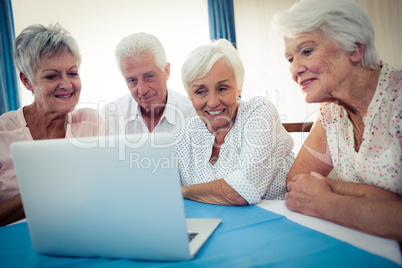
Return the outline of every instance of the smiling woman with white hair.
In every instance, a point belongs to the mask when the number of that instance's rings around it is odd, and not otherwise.
[[[78,46],[74,38],[63,28],[58,24],[47,27],[39,24],[35,24],[24,29],[14,42],[14,60],[19,73],[20,80],[27,89],[32,92],[34,99],[33,103],[17,110],[0,115],[0,226],[24,218],[24,213],[10,151],[10,143],[19,141],[78,137],[104,135],[109,133],[96,111],[89,109],[74,110],[79,100],[81,89],[81,80],[79,74],[81,59]]]
[[[300,87],[307,103],[322,103],[319,116],[299,153],[287,178],[286,206],[290,209],[305,214],[325,219],[366,232],[402,241],[402,139],[401,135],[402,123],[402,71],[396,70],[378,58],[374,45],[374,31],[364,10],[355,2],[348,0],[303,0],[296,3],[287,11],[278,13],[275,19],[277,29],[284,35],[285,49],[285,58],[289,61],[292,78]],[[333,168],[338,180],[326,178]]]
[[[182,76],[183,84],[194,107],[198,116],[191,118],[177,128],[177,155],[182,184],[182,191],[185,198],[207,203],[230,205],[244,205],[257,203],[264,199],[284,199],[285,185],[286,176],[294,160],[292,151],[293,141],[280,122],[277,111],[273,104],[263,97],[256,97],[249,101],[240,101],[239,97],[241,93],[244,79],[244,71],[242,62],[238,53],[231,43],[221,39],[195,49],[188,57],[182,68]]]

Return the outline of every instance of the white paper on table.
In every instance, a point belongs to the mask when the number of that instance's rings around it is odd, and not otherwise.
[[[267,210],[284,216],[290,220],[304,226],[335,238],[369,252],[386,258],[402,266],[402,258],[399,245],[397,241],[372,235],[358,231],[336,224],[332,222],[308,216],[289,210],[285,205],[285,201],[277,200],[263,200],[257,205],[262,208]]]

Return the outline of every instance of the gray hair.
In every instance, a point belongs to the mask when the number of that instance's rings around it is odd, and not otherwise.
[[[232,69],[239,90],[242,90],[244,79],[244,69],[242,61],[238,52],[230,42],[225,39],[219,39],[197,48],[190,53],[182,67],[182,81],[184,87],[188,94],[188,87],[191,82],[204,77],[209,73],[215,63],[222,59]]]
[[[371,25],[367,14],[358,4],[350,0],[301,0],[293,5],[289,10],[276,13],[274,20],[274,26],[276,31],[289,38],[296,38],[300,36],[304,33],[319,30],[327,37],[337,43],[341,49],[347,52],[351,52],[356,49],[358,43],[363,44],[365,48],[363,57],[361,61],[363,67],[373,69],[380,64],[380,61],[374,45],[374,31]]]
[[[130,35],[122,39],[118,44],[115,51],[115,55],[118,67],[121,73],[120,62],[122,58],[123,58],[148,54],[152,54],[154,57],[155,63],[157,67],[164,71],[167,64],[166,54],[164,49],[160,41],[153,35],[142,32],[138,32]]]
[[[16,67],[19,71],[27,76],[28,80],[32,83],[34,82],[34,73],[43,56],[48,53],[52,57],[56,55],[59,55],[65,52],[71,53],[72,55],[77,61],[79,67],[81,63],[81,57],[78,45],[75,39],[71,36],[69,32],[62,27],[57,22],[57,24],[46,27],[40,24],[34,24],[29,26],[22,31],[14,41],[14,60]]]

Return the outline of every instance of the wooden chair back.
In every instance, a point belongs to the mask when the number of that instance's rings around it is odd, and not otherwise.
[[[296,122],[294,123],[282,123],[282,124],[287,131],[288,132],[308,132],[310,131],[313,124],[313,122]]]

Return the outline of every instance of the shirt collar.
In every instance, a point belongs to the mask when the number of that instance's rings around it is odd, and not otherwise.
[[[141,116],[140,106],[138,104],[132,96],[130,93],[130,108],[129,115],[133,118],[129,121],[133,121],[135,120],[137,116]]]
[[[167,87],[167,105],[166,105],[163,113],[160,120],[161,121],[165,119],[169,124],[176,125],[176,112],[175,110],[177,106],[176,101],[171,90]],[[140,107],[138,104],[130,94],[131,97],[130,114],[132,118],[130,121],[133,121],[137,119],[137,117],[142,118]]]
[[[178,109],[179,105],[177,105],[176,100],[176,98],[174,98],[174,94],[168,87],[167,92],[167,104],[165,108],[164,112],[161,118],[161,120],[164,118],[166,118],[167,122],[173,125],[176,125],[176,109]]]

